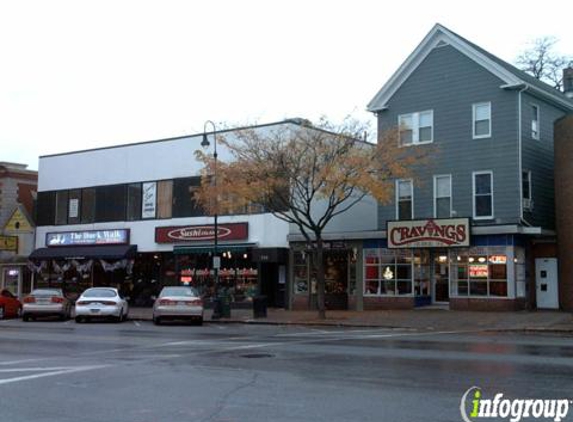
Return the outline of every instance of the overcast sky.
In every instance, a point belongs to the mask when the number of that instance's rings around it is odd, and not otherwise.
[[[364,111],[368,102],[437,21],[506,61],[513,61],[529,40],[545,35],[553,35],[560,39],[558,47],[562,54],[573,54],[573,7],[570,1],[548,0],[542,3],[526,1],[392,1],[372,0],[327,1],[297,0],[121,1],[0,0],[0,161],[22,162],[37,170],[38,155],[201,133],[206,119],[235,125],[272,122],[290,117],[303,117],[316,121],[322,114],[337,122],[349,114],[374,123],[373,116]]]

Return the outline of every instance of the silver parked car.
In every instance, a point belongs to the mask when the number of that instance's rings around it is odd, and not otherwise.
[[[157,326],[163,321],[168,319],[173,320],[186,319],[194,321],[200,325],[203,323],[203,316],[204,312],[203,301],[195,288],[191,287],[178,286],[168,287],[163,288],[159,296],[154,303],[153,312],[153,321]]]
[[[76,316],[75,319],[78,323],[95,318],[112,318],[118,322],[124,321],[128,315],[128,302],[121,296],[116,288],[106,287],[97,287],[85,290],[76,301],[75,312]]]
[[[63,320],[70,318],[72,305],[70,300],[64,296],[63,291],[60,289],[45,288],[47,289],[36,289],[23,299],[22,314],[23,321],[28,321],[37,317],[56,316]]]

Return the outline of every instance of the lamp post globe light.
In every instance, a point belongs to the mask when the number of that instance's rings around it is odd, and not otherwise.
[[[213,183],[215,191],[214,224],[214,233],[213,256],[212,265],[214,272],[214,289],[213,314],[212,318],[216,319],[221,317],[221,305],[219,297],[218,299],[219,276],[220,260],[218,256],[218,211],[217,176],[217,160],[218,156],[217,151],[216,128],[215,124],[211,120],[207,120],[204,125],[203,140],[202,138],[201,146],[205,149],[209,148],[210,144],[207,134],[207,125],[210,124],[214,130],[212,131],[213,137],[213,157],[214,161],[213,172]]]

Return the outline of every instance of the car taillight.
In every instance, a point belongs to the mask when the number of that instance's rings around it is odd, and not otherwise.
[[[36,302],[36,298],[32,296],[29,296],[24,298],[24,303],[34,303]]]
[[[200,299],[194,299],[187,303],[190,305],[199,306],[203,306],[203,301]]]
[[[52,303],[63,303],[64,299],[60,297],[52,297],[51,300]]]
[[[102,301],[99,303],[101,303],[106,306],[115,306],[116,304],[115,302],[111,301]]]
[[[89,304],[91,302],[85,301],[80,301],[76,303],[77,305],[84,306]]]
[[[176,302],[168,299],[160,299],[159,301],[159,305],[164,306],[171,306],[176,305]]]

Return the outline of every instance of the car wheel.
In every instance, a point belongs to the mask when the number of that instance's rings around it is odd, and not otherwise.
[[[76,316],[75,318],[75,322],[77,323],[81,323],[84,322],[84,318],[80,316]]]
[[[153,316],[153,322],[155,325],[159,325],[161,324],[161,320],[160,317]]]
[[[201,326],[203,325],[203,317],[201,317],[196,321],[196,325]]]
[[[115,322],[119,323],[123,322],[123,308],[122,308],[119,313],[119,315],[115,318]]]
[[[5,317],[5,312],[3,307],[0,307],[0,320],[4,319]]]
[[[22,317],[22,318],[24,322],[28,322],[30,321],[30,317],[29,315],[25,315],[25,313]]]
[[[63,315],[62,313],[59,317],[59,320],[62,321],[66,321],[68,318],[68,316],[65,312]]]

